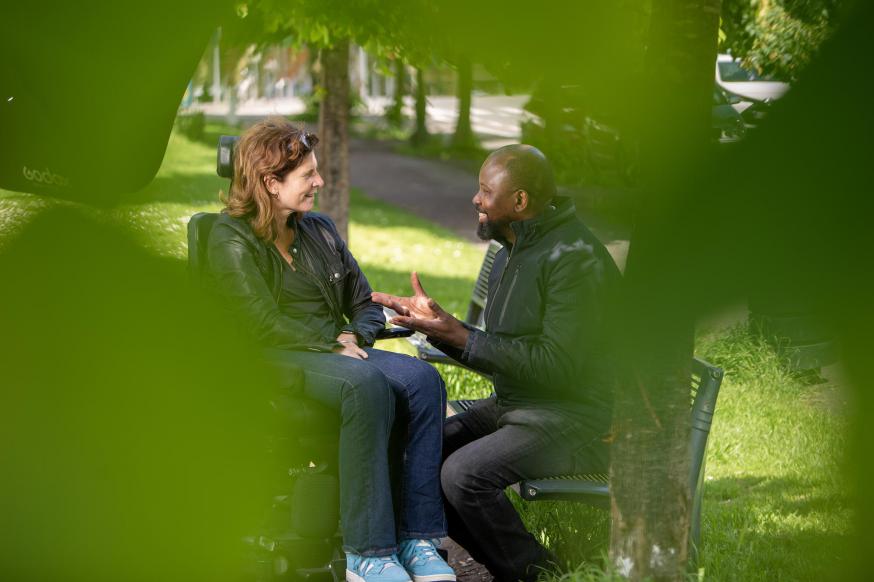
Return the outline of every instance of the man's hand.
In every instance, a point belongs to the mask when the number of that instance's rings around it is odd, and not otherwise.
[[[372,300],[376,303],[395,310],[399,315],[390,319],[391,323],[417,331],[442,342],[458,348],[464,348],[468,340],[469,332],[459,321],[444,311],[435,300],[428,296],[420,283],[417,273],[413,272],[411,276],[411,284],[415,295],[408,297],[399,297],[377,292],[372,294]]]
[[[367,353],[357,345],[357,337],[353,334],[344,332],[337,337],[337,341],[342,344],[342,348],[336,348],[333,352],[356,359],[367,359],[368,357]]]

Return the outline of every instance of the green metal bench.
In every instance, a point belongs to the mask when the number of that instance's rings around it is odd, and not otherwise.
[[[692,502],[692,511],[690,521],[690,544],[692,561],[696,563],[701,535],[701,515],[705,469],[705,457],[708,439],[716,403],[723,376],[723,370],[695,357],[692,363],[691,395],[692,399],[690,441],[689,445],[690,465],[689,479]],[[605,509],[610,507],[609,479],[607,474],[588,474],[521,481],[519,485],[519,492],[522,498],[529,501],[552,500],[577,501]]]
[[[707,441],[724,370],[695,357],[692,363],[692,375],[690,389],[691,414],[690,453],[690,486],[693,503],[692,508],[690,538],[692,563],[696,563],[701,531],[701,510]],[[595,474],[573,475],[521,481],[515,488],[526,501],[557,500],[580,502],[608,510],[610,502],[609,477],[605,472]],[[489,277],[496,253],[502,247],[493,241],[487,251],[473,290],[465,322],[479,328],[483,327],[483,316],[487,295]],[[419,333],[407,339],[416,347],[419,358],[430,362],[456,365],[460,364],[427,342]],[[451,412],[460,413],[468,409],[476,400],[457,400],[448,402]]]

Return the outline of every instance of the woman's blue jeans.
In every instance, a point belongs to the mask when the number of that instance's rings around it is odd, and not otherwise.
[[[431,365],[410,356],[368,348],[368,360],[360,360],[332,353],[302,352],[286,352],[284,356],[305,370],[305,395],[338,411],[341,418],[339,453],[340,509],[345,551],[371,556],[389,555],[396,552],[398,540],[409,538],[435,538],[446,536],[446,523],[440,486],[440,470],[442,455],[442,432],[446,406],[446,391],[441,377]]]

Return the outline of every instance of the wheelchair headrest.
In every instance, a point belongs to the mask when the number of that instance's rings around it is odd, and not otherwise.
[[[234,171],[234,150],[236,145],[239,140],[239,136],[229,136],[221,135],[219,139],[217,154],[217,174],[221,177],[232,179]]]

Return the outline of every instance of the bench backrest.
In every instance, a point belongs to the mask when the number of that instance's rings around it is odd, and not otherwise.
[[[218,213],[199,212],[190,217],[187,228],[188,250],[188,267],[189,273],[193,280],[199,283],[202,282],[208,267],[208,260],[207,253],[209,236],[212,228],[219,215]]]
[[[489,278],[494,262],[496,254],[503,247],[498,243],[492,240],[489,245],[486,253],[473,289],[466,317],[465,322],[479,328],[484,328],[484,311],[487,299]]]

